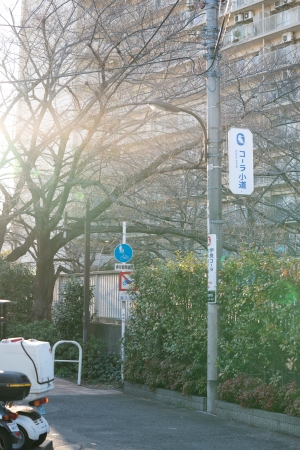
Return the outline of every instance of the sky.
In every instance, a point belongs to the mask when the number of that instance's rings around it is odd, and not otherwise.
[[[21,7],[20,9],[21,1],[19,0],[0,0],[0,14],[8,18],[10,14],[9,11],[10,8],[14,13],[14,17],[15,16],[17,20],[20,20],[20,15]],[[2,24],[4,23],[2,22],[1,22]]]
[[[10,10],[12,11],[15,19],[16,23],[20,23],[21,0],[0,0],[0,34],[2,35],[8,33],[9,35],[9,27],[5,26],[7,25],[6,19],[11,22]],[[0,168],[0,180],[5,183],[7,187],[12,186],[13,184],[13,179],[14,171],[10,168],[6,167],[4,168]],[[0,159],[7,147],[7,145],[0,130]],[[12,119],[9,124],[10,131],[12,131],[15,125]],[[8,85],[2,85],[1,88],[9,90],[10,89]],[[2,78],[0,72],[0,84]],[[0,50],[0,59],[1,57],[1,48]]]

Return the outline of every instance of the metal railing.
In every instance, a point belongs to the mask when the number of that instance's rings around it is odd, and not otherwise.
[[[243,8],[253,5],[253,4],[262,3],[263,0],[234,0],[232,6],[232,11],[235,11],[240,9]]]
[[[53,364],[56,362],[73,362],[78,363],[78,385],[82,384],[81,383],[82,362],[82,348],[79,343],[75,341],[66,340],[62,340],[55,343],[52,349],[53,360]],[[55,360],[55,351],[57,346],[64,343],[67,343],[76,345],[78,347],[79,351],[79,359],[77,360]]]
[[[300,24],[300,6],[294,8],[283,11],[266,18],[250,23],[239,26],[232,29],[227,32],[224,39],[224,47],[235,43],[241,43],[256,37],[260,37],[264,35],[273,33],[278,31],[283,30],[292,26]]]
[[[237,75],[242,77],[265,71],[269,71],[273,68],[278,69],[293,65],[299,63],[300,59],[300,44],[292,44],[286,47],[278,48],[273,51],[243,59],[222,68],[223,75],[230,78],[231,74],[234,78]]]

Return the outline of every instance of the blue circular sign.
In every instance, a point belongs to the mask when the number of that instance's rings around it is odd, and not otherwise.
[[[114,251],[114,255],[116,260],[121,263],[125,263],[131,260],[131,259],[133,255],[133,250],[130,245],[122,243],[117,246]]]

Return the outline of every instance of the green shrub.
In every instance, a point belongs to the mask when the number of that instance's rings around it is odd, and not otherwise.
[[[125,348],[126,360],[124,369],[125,379],[132,382],[145,384],[152,389],[156,387],[166,387],[183,392],[187,390],[191,393],[204,393],[203,384],[203,379],[206,375],[206,345],[207,333],[206,329],[207,305],[207,293],[206,264],[199,260],[192,254],[182,256],[178,255],[176,261],[158,262],[150,266],[139,266],[133,275],[134,283],[138,286],[139,294],[132,294],[133,299],[131,316],[128,322],[125,339]]]
[[[260,252],[252,250],[226,260],[221,271],[221,279],[218,296],[221,309],[220,321],[222,333],[220,341],[220,354],[218,362],[221,380],[231,379],[242,373],[259,377],[267,384],[275,377],[279,377],[284,385],[296,379],[298,375],[297,363],[300,359],[300,304],[298,300],[300,293],[300,259],[283,257],[279,258],[271,252]]]
[[[71,277],[66,280],[60,293],[59,299],[53,306],[53,312],[52,317],[54,326],[57,332],[58,340],[77,340],[82,338],[83,332],[84,295],[84,289],[83,282],[79,279],[75,277]],[[90,301],[93,295],[93,289],[90,287]]]
[[[83,348],[83,377],[87,380],[110,381],[120,381],[121,373],[121,364],[120,355],[117,354],[107,353],[107,349],[105,343],[99,338],[91,336],[87,344]]]
[[[49,342],[52,347],[56,341],[57,343],[57,332],[52,322],[46,319],[42,321],[36,321],[32,323],[24,323],[8,322],[7,331],[8,329],[8,337],[22,337],[25,339],[31,339],[31,338],[43,341]]]
[[[234,378],[227,380],[220,385],[219,390],[219,395],[221,400],[227,401],[232,403],[236,403],[244,407],[261,409],[273,412],[279,412],[300,417],[300,389],[297,389],[295,382],[282,386],[277,386],[264,383],[261,379],[250,377],[245,374],[242,374]]]
[[[9,322],[16,322],[30,323],[32,318],[32,312],[34,297],[34,285],[35,275],[29,267],[23,264],[14,262],[15,263],[4,261],[0,256],[0,298],[18,302],[15,304],[9,304],[7,308],[8,318]]]
[[[94,381],[105,382],[120,381],[121,370],[120,355],[107,353],[107,349],[105,343],[99,338],[90,335],[89,341],[86,344],[82,345],[82,340],[77,340],[82,346],[83,351],[82,360],[82,378],[86,381]],[[62,344],[57,347],[55,359],[78,360],[79,352],[77,346],[68,344]],[[62,377],[73,378],[77,376],[78,370],[78,363],[61,363],[57,362],[55,365],[55,374]]]

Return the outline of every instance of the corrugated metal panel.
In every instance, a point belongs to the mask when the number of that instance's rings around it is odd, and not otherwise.
[[[94,297],[92,300],[91,309],[91,313],[96,313],[96,318],[121,320],[121,303],[119,300],[119,272],[113,271],[109,271],[105,272],[92,272],[90,278],[90,285],[94,287]],[[60,274],[55,284],[53,295],[53,303],[59,299],[59,293],[65,280],[67,279],[68,275],[64,274]],[[130,305],[126,305],[126,317],[129,316]],[[82,275],[77,275],[81,278],[82,278]]]

